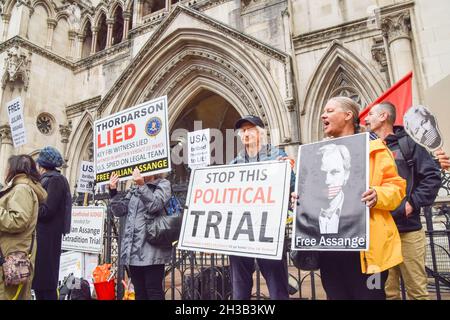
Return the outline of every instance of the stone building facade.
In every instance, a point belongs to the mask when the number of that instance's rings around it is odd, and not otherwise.
[[[239,115],[252,114],[260,116],[269,128],[271,142],[286,149],[289,154],[295,155],[299,144],[321,139],[320,113],[327,99],[337,94],[352,97],[364,107],[410,71],[414,72],[414,103],[423,102],[426,92],[450,73],[450,2],[446,0],[122,0],[1,0],[0,49],[1,100],[0,123],[0,178],[3,182],[6,158],[11,154],[24,153],[35,155],[44,145],[54,145],[63,152],[67,163],[65,171],[73,188],[81,161],[92,158],[92,125],[95,120],[158,96],[167,95],[169,102],[169,119],[171,131],[181,128],[192,129],[194,119],[203,121],[203,126],[224,130],[231,127]],[[17,149],[13,148],[5,105],[19,95],[24,103],[28,144]]]

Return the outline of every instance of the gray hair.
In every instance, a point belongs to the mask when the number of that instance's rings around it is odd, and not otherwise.
[[[395,124],[397,115],[396,113],[396,109],[394,105],[390,102],[387,101],[383,102],[374,106],[374,108],[376,108],[381,111],[387,112],[388,116],[388,120],[389,124]]]
[[[336,103],[345,111],[349,111],[352,113],[353,117],[353,125],[356,133],[360,132],[360,121],[359,117],[360,107],[353,99],[343,96],[338,96],[330,99],[328,100]]]

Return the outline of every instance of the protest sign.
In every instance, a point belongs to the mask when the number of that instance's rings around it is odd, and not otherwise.
[[[292,241],[292,250],[343,251],[361,251],[368,250],[369,244],[369,209],[361,200],[362,194],[369,189],[369,135],[366,133],[300,146],[298,161],[296,191],[299,197],[295,212],[296,217]]]
[[[59,281],[61,282],[67,277],[71,274],[76,278],[80,278],[84,277],[84,254],[80,252],[69,251],[61,254],[60,260],[59,277]]]
[[[81,164],[79,173],[79,177],[77,187],[77,192],[82,193],[93,193],[93,186],[95,179],[94,164],[95,163],[86,161],[82,161]]]
[[[96,253],[102,253],[103,237],[103,229],[106,209],[103,207],[72,207],[72,215],[71,232],[63,237],[62,246],[62,250],[70,250],[79,252]]]
[[[210,129],[205,129],[188,133],[188,164],[191,169],[196,168],[205,167],[210,165],[211,156],[210,147]]]
[[[16,148],[22,145],[26,144],[27,140],[26,139],[26,135],[24,118],[23,113],[23,105],[20,97],[19,97],[9,102],[8,102],[6,106],[9,119],[9,123],[11,128],[11,133],[13,141],[14,147]]]
[[[192,171],[187,199],[188,208],[183,217],[183,222],[180,235],[179,249],[278,260],[282,258],[285,230],[285,226],[288,210],[290,175],[291,169],[287,161],[279,162],[266,162],[202,168]]]
[[[123,178],[131,178],[134,169],[138,168],[143,176],[151,175],[171,171],[169,135],[168,128],[168,114],[167,97],[165,96],[127,109],[94,122],[94,159],[96,175],[96,182],[100,185],[108,183],[112,172]]]

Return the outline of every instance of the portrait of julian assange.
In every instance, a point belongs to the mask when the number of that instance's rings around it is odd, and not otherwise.
[[[442,147],[443,142],[436,118],[432,112],[428,108],[424,106],[418,105],[410,108],[405,114],[403,119],[405,130],[412,139],[417,143],[424,147],[430,151],[434,151]]]
[[[368,209],[361,201],[361,196],[367,188],[368,134],[361,134],[352,136],[301,146],[299,154],[298,183],[297,187],[299,198],[296,214],[295,237],[294,248],[299,249],[332,250],[360,250],[366,247],[368,236]]]

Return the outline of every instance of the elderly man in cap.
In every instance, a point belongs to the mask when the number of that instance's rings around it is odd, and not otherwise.
[[[244,146],[244,148],[230,164],[258,162],[276,160],[290,160],[293,168],[294,161],[290,159],[284,151],[267,144],[265,128],[263,121],[259,117],[253,116],[245,116],[236,122],[235,127]],[[284,254],[282,260],[256,259],[260,270],[266,281],[269,290],[270,298],[274,300],[285,300],[289,298],[288,285],[288,275],[286,255]],[[255,259],[246,257],[230,256],[230,262],[232,275],[233,289],[233,300],[249,300],[251,297],[251,293],[253,285],[253,274],[255,270]],[[295,183],[295,175],[291,171],[291,193],[294,189]]]
[[[39,207],[38,221],[36,229],[37,244],[36,269],[32,287],[35,292],[37,300],[57,300],[57,287],[58,283],[61,249],[62,235],[70,232],[71,212],[72,201],[71,197],[70,188],[66,178],[56,169],[65,163],[59,151],[52,147],[48,146],[41,150],[37,160],[38,168],[41,174],[41,183],[48,194],[47,202],[43,204]]]

